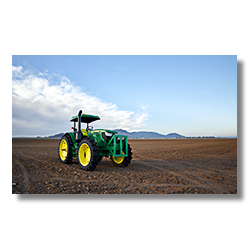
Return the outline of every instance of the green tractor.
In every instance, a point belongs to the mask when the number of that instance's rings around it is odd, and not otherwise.
[[[110,157],[112,161],[115,166],[123,167],[127,167],[130,163],[132,158],[132,150],[128,142],[128,136],[118,135],[116,131],[99,129],[93,129],[89,124],[94,121],[101,119],[97,116],[83,114],[81,109],[77,115],[72,117],[70,121],[74,123],[73,132],[68,132],[63,135],[59,143],[58,150],[59,159],[63,163],[70,164],[72,161],[72,159],[77,159],[79,164],[83,169],[91,171],[95,169],[98,164],[102,159],[103,156]],[[87,125],[86,129],[81,129],[81,123],[86,123]],[[76,127],[76,122],[78,122],[77,130]]]

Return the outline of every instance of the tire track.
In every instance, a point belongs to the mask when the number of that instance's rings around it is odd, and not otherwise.
[[[37,159],[37,157],[32,156],[25,154],[27,155],[20,154],[22,153],[17,153],[18,155],[22,157],[27,161],[28,161],[27,157],[28,158],[38,161],[40,163],[45,163],[44,167],[45,166],[47,166],[52,164],[53,163],[58,161],[58,159],[55,159],[51,161],[47,160],[47,161],[43,159],[44,160]],[[40,156],[40,153],[39,154]]]
[[[226,154],[228,154],[233,151],[235,151],[235,149],[231,149],[218,155],[207,160],[205,161],[207,162],[211,162],[219,158],[220,158]]]
[[[22,177],[22,193],[25,194],[29,194],[29,180],[28,176],[27,171],[26,171],[24,166],[14,159],[12,159],[15,165],[16,164],[20,170]]]
[[[39,163],[40,163],[43,168],[49,167],[50,166],[59,161],[60,160],[56,159],[49,161],[42,160],[44,161],[42,161],[34,157],[26,155],[24,155],[20,153],[15,153],[18,155],[24,160],[30,164],[30,162],[27,158],[33,159],[37,161]]]
[[[172,184],[166,183],[159,183],[161,184],[155,183],[138,183],[138,180],[134,179],[134,181],[131,176],[126,176],[122,175],[119,173],[113,173],[109,175],[113,175],[111,176],[116,177],[123,179],[127,179],[125,181],[126,184],[130,186],[126,188],[123,190],[129,191],[138,188],[144,188],[151,192],[155,194],[158,194],[158,192],[154,192],[156,191],[151,188],[157,187],[161,187],[162,190],[166,192],[169,192],[169,190],[167,190],[163,187],[182,187],[182,189],[184,185],[182,184],[178,184],[170,183]],[[172,172],[170,171],[165,169],[154,165],[154,167],[162,171],[164,171],[168,173]],[[139,164],[143,165],[145,162],[142,161],[138,161],[134,160],[135,165],[136,164],[140,163]],[[193,186],[189,185],[185,185],[185,187],[188,187],[193,188]],[[115,182],[117,181],[112,180]],[[175,176],[177,176],[176,173]],[[151,164],[150,165],[152,168]],[[137,177],[139,176],[134,176]],[[120,187],[120,182],[119,185]],[[185,179],[184,177],[183,179]],[[147,163],[146,164],[147,166]]]
[[[200,173],[204,175],[208,175],[211,179],[215,179],[215,178],[214,174],[218,174],[218,173],[228,182],[229,180],[230,184],[228,184],[224,182],[224,186],[225,185],[231,186],[231,183],[234,182],[235,178],[233,177],[229,177],[225,171],[220,170],[208,167],[211,171],[203,169],[202,169],[200,165],[191,163],[185,163],[187,162],[180,163],[166,162],[162,160],[157,160],[158,163],[158,161],[163,165],[172,167],[181,171],[185,171],[183,170],[183,166],[191,168],[195,168],[195,170],[200,172]],[[200,176],[195,176],[188,171],[189,172],[188,174],[197,179],[210,185],[214,185],[214,182],[212,182],[209,180],[199,175]],[[214,173],[212,172],[213,170],[214,172]]]
[[[203,173],[206,174],[210,175],[214,173],[211,172],[213,171],[217,173],[220,173],[221,175],[225,175],[225,174],[224,170],[222,170],[218,168],[214,168],[208,165],[206,167],[210,169],[208,170],[204,170],[206,169],[201,168],[201,165],[196,163],[192,163],[184,162],[177,163],[169,162],[171,164],[175,166],[175,167],[178,166],[182,168],[183,168],[183,165],[188,168],[195,169],[193,170],[198,170]],[[165,161],[159,160],[163,162]],[[204,162],[203,165],[204,167]]]
[[[154,164],[157,162],[153,161],[153,163],[148,163],[150,162],[149,161],[145,162],[146,161],[140,161],[140,163],[144,164],[151,167],[158,169],[172,175],[183,179],[194,185],[193,188],[197,187],[204,188],[206,190],[218,192],[228,191],[228,190],[219,186],[214,187],[214,183],[213,186],[206,185],[208,184],[200,183],[199,181],[193,180],[189,178],[185,177],[182,175],[176,173],[176,172],[160,167]],[[182,185],[184,188],[184,186],[186,187],[188,185]],[[150,161],[152,162],[152,160]]]
[[[200,167],[202,166],[196,163],[190,163],[186,162],[174,163],[171,161],[165,161],[160,159],[156,160],[147,160],[148,159],[146,157],[142,157],[148,161],[150,161],[159,163],[162,165],[173,168],[179,170],[183,172],[187,172],[187,171],[183,170],[183,168],[184,166],[188,168],[187,170],[188,170],[188,174],[196,179],[200,180],[200,181],[210,185],[215,185],[215,183],[211,181],[204,177],[195,175],[192,174],[193,171],[199,171],[201,174],[206,175],[211,179],[215,179],[215,177],[214,175],[220,174],[224,179],[224,185],[231,186],[233,182],[234,183],[235,179],[232,175],[232,177],[227,175],[229,174],[224,171],[217,168],[212,168],[208,166],[209,170],[206,170]],[[227,183],[225,183],[225,179],[226,179]],[[190,169],[192,170],[190,173]],[[214,171],[215,173],[212,172]]]
[[[211,191],[209,186],[203,185],[200,183],[185,177],[181,175],[177,174],[173,171],[157,166],[154,164],[149,163],[142,161],[138,161],[134,160],[136,164],[147,165],[151,167],[153,166],[155,168],[173,175],[174,176],[181,178],[187,181],[191,184],[185,184],[187,185],[172,183],[159,183],[161,184],[155,183],[138,183],[138,180],[134,179],[136,180],[131,179],[131,176],[125,176],[117,173],[113,173],[109,175],[115,176],[119,178],[126,179],[126,182],[129,183],[129,187],[128,187],[123,190],[129,191],[138,188],[144,188],[153,193],[157,194],[159,192],[154,192],[156,191],[151,188],[157,187],[161,187],[161,191],[162,190],[166,192],[170,191],[164,188],[171,187],[177,187],[184,188],[182,187],[190,188],[194,188],[201,187],[207,190]],[[192,184],[196,184],[198,186],[192,185]],[[219,191],[217,190],[219,189],[215,190],[213,191]],[[152,162],[156,163],[155,161]]]
[[[186,163],[182,165],[177,163],[169,162],[165,162],[162,160],[158,160],[156,161],[161,163],[159,164],[161,164],[168,167],[173,167],[173,168],[178,170],[184,172],[193,177],[201,182],[205,182],[208,185],[213,185],[214,183],[200,176],[195,176],[188,171],[183,170],[183,167],[186,167],[187,165]],[[211,176],[211,172],[210,172],[206,170],[204,170],[200,168],[196,165],[197,166],[195,170],[197,170],[204,174],[207,174]]]
[[[174,163],[170,160],[152,159],[148,159],[148,157],[142,156],[139,157],[146,161],[154,161],[161,162],[165,164],[166,164],[166,160],[170,166],[170,164],[173,165],[176,169],[176,166],[180,166],[182,169],[184,164],[186,167],[194,169],[195,167],[195,170],[203,171],[205,173],[211,173],[207,170],[201,169],[201,166],[199,164],[195,163],[188,163],[187,161],[178,163],[174,162]],[[224,174],[223,171],[217,168],[214,168],[210,166],[209,169],[215,171],[220,172],[218,173]],[[212,164],[208,162],[211,160],[208,160],[203,162],[203,163],[207,163]],[[218,158],[220,157],[216,157],[214,158]],[[139,161],[142,159],[137,160]]]

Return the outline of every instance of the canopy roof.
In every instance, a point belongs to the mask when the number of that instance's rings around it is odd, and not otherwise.
[[[86,114],[82,114],[81,117],[81,122],[84,123],[90,123],[97,120],[100,120],[99,116],[88,115]],[[78,120],[78,115],[74,116],[73,116],[70,121],[77,122]]]

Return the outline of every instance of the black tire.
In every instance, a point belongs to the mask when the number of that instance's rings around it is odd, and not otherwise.
[[[91,138],[85,137],[81,142],[78,147],[77,154],[77,159],[80,166],[85,170],[93,171],[95,169],[99,162],[99,151],[97,146],[94,140]]]
[[[61,139],[58,146],[58,155],[61,162],[66,164],[70,164],[72,161],[72,144],[73,146],[72,140],[69,134],[64,134]],[[66,154],[65,152],[66,150]]]
[[[112,161],[115,166],[124,168],[128,166],[131,162],[132,158],[132,153],[133,155],[132,151],[132,147],[131,149],[130,144],[128,144],[128,156],[123,158],[125,159],[120,163],[115,162],[112,156],[110,156],[110,157]]]
[[[99,154],[98,159],[98,163],[102,160],[103,156],[100,156]]]

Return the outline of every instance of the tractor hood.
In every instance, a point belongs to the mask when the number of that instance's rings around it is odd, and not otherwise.
[[[89,131],[91,131],[91,133],[98,133],[96,132],[100,133],[98,132],[104,132],[112,134],[117,134],[117,132],[115,131],[103,129],[94,129]]]

